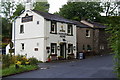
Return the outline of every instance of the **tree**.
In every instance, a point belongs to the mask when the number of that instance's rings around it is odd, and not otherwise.
[[[117,8],[120,3],[120,2],[102,2],[102,3],[104,10],[105,16],[118,16],[118,13]]]
[[[115,61],[115,67],[118,78],[120,79],[120,16],[110,16],[106,18],[108,18],[107,22],[108,20],[107,24],[108,22],[108,26],[109,26],[106,30],[110,35],[109,40],[108,38],[110,46],[113,52],[112,53],[116,54],[114,55]]]
[[[103,8],[101,7],[99,2],[68,2],[65,6],[64,4],[62,8],[60,8],[59,16],[60,15],[66,18],[80,21],[81,19],[85,19],[94,20],[98,17],[100,17],[100,14],[103,10]]]
[[[46,2],[35,2],[34,5],[34,10],[39,10],[44,12],[48,12],[49,10],[49,4]]]
[[[13,17],[18,16],[20,16],[23,10],[24,12],[25,8],[25,5],[24,7],[21,3],[16,5],[16,10],[13,14]]]
[[[4,15],[7,20],[8,18],[9,23],[10,23],[14,12],[15,8],[14,9],[15,3],[14,2],[6,1],[7,2],[2,2],[1,5],[2,8],[1,13],[3,13],[3,15]]]
[[[8,19],[4,18],[2,18],[2,37],[7,37],[11,38],[11,35],[12,23],[10,23],[9,24]]]

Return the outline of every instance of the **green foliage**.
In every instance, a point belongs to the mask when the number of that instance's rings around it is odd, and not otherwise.
[[[114,58],[115,58],[116,61],[115,61],[115,64],[116,66],[115,66],[115,69],[116,69],[117,75],[120,80],[120,17],[111,17],[109,18],[110,19],[108,23],[110,24],[108,25],[109,27],[106,29],[108,33],[110,34],[110,36],[108,40],[109,40],[110,47],[112,48],[113,53],[115,54]],[[110,18],[111,18],[111,19]]]
[[[32,57],[33,58],[29,58],[30,65],[37,65],[38,61],[36,58]]]
[[[7,55],[3,55],[2,57],[3,65],[2,64],[3,68],[9,68],[9,66],[14,64],[25,65],[29,65],[27,64],[33,65],[37,65],[38,61],[37,59],[33,57],[28,59],[27,60],[26,56],[22,55],[18,55],[16,56],[8,54]]]
[[[12,56],[8,54],[6,55],[2,55],[2,62],[3,62],[2,66],[3,70],[5,68],[9,68],[9,66],[15,63],[15,58]]]
[[[59,15],[60,15],[68,19],[71,19],[80,21],[82,19],[88,19],[93,20],[98,17],[100,17],[100,12],[104,11],[103,10],[103,8],[101,7],[99,2],[69,2],[61,8],[60,9]]]
[[[22,4],[17,4],[16,6],[16,10],[13,14],[13,17],[18,16],[20,16],[22,11],[26,9],[25,8]]]
[[[43,11],[44,12],[48,12],[49,10],[49,4],[46,2],[37,2],[35,3],[34,4],[34,10]]]
[[[11,65],[10,67],[2,70],[2,76],[6,76],[12,74],[20,73],[23,72],[37,69],[39,67],[36,65],[25,65],[27,66],[22,65],[20,68],[16,69],[14,65]]]
[[[12,29],[12,25],[9,21],[8,19],[4,18],[2,18],[2,37],[7,37],[11,38]]]

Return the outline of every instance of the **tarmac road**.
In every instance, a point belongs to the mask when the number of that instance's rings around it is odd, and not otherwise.
[[[116,78],[116,74],[114,73],[113,66],[113,55],[106,55],[104,56],[97,56],[89,58],[82,60],[72,61],[68,62],[48,63],[41,63],[39,64],[40,68],[40,69],[33,71],[19,74],[11,76],[6,77],[9,78]]]

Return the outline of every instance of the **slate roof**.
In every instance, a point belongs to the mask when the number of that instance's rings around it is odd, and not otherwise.
[[[49,13],[36,10],[31,10],[38,14],[44,17],[45,19],[50,20],[61,22],[67,23],[74,24],[78,27],[85,28],[93,28],[89,26],[78,21],[73,20],[69,20],[62,17],[58,15]],[[96,29],[97,28],[105,28],[107,27],[99,23],[95,22],[92,22],[86,21],[94,25]]]
[[[89,22],[95,26],[95,28],[105,28],[108,27],[100,23],[96,22]]]
[[[58,15],[52,14],[45,12],[35,10],[31,10],[38,14],[44,17],[45,19],[50,20],[62,22],[74,24],[71,20],[66,19]]]
[[[89,26],[82,23],[78,21],[73,21],[72,19],[73,24],[74,22],[76,26],[82,28],[93,28]]]

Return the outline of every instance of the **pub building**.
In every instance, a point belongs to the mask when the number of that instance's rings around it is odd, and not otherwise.
[[[32,10],[30,5],[26,5],[26,8],[24,12],[18,17],[17,17],[13,23],[12,32],[12,40],[14,44],[15,42],[14,48],[15,46],[15,55],[21,54],[22,55],[26,55],[28,59],[29,57],[33,57],[37,58],[40,61],[47,62],[49,57],[51,60],[64,59],[76,58],[76,26],[73,22],[69,20],[64,18],[57,15],[52,14],[40,11],[38,11],[33,9]],[[31,3],[26,3],[29,4]]]

